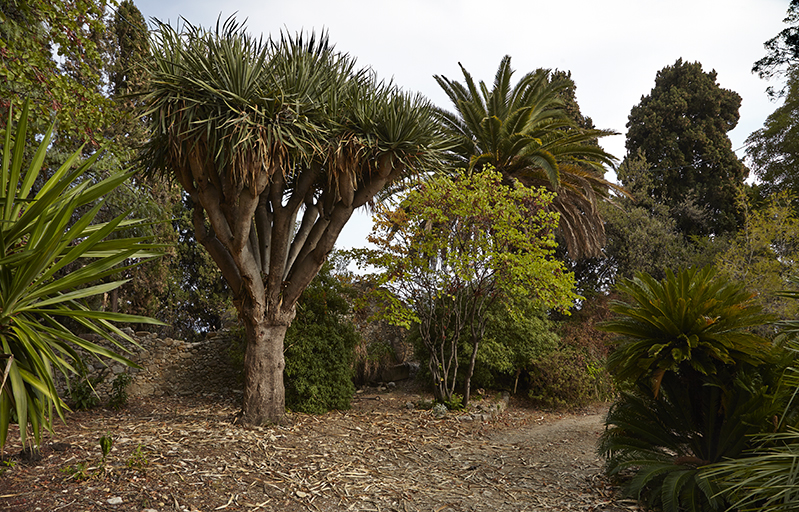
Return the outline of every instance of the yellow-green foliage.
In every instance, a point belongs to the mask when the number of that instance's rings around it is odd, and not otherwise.
[[[524,298],[533,302],[537,307],[567,309],[576,297],[573,277],[553,255],[556,244],[553,233],[558,221],[558,214],[548,210],[553,195],[544,189],[503,184],[500,173],[490,169],[482,172],[435,179],[419,184],[394,211],[378,204],[372,236],[368,238],[378,249],[358,251],[362,262],[379,269],[378,285],[390,292],[391,307],[385,308],[384,318],[398,324],[418,323],[420,337],[431,358],[428,362],[438,400],[450,400],[458,377],[457,352],[461,337],[477,350],[485,332],[488,312],[492,305],[508,298]],[[468,402],[470,369],[465,372],[466,383],[465,398]]]
[[[785,290],[792,287],[790,280],[799,270],[799,221],[796,217],[794,199],[787,193],[781,193],[772,197],[764,208],[756,210],[746,208],[744,227],[729,244],[729,248],[717,257],[716,264],[721,274],[733,280],[742,282],[748,290],[758,293],[757,301],[769,312],[784,318],[796,318],[799,312],[798,303],[775,294],[778,290]]]

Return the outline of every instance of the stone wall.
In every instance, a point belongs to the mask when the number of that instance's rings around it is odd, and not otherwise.
[[[202,341],[193,343],[169,338],[160,338],[156,334],[142,331],[136,332],[127,327],[121,330],[133,338],[140,347],[123,344],[133,352],[127,355],[98,335],[83,335],[84,339],[108,348],[123,355],[142,367],[138,369],[104,359],[100,361],[94,356],[80,352],[89,370],[89,378],[104,377],[95,387],[102,402],[107,402],[113,382],[117,375],[127,371],[133,381],[127,389],[129,396],[148,396],[206,394],[222,394],[228,396],[242,393],[243,385],[242,365],[231,362],[230,349],[235,335],[226,330],[210,333]],[[356,384],[362,385],[401,380],[413,377],[418,370],[418,363],[413,363],[413,348],[405,342],[406,330],[381,322],[367,321],[368,314],[362,312],[352,319],[363,340],[356,350],[358,361],[355,370]],[[62,397],[69,402],[69,396],[63,376],[59,374],[56,383]],[[74,383],[78,377],[72,376]]]
[[[134,332],[129,328],[121,329],[136,341],[140,347],[126,345],[133,353],[124,355],[142,368],[140,369],[128,367],[119,363],[103,360],[107,366],[92,356],[83,355],[91,378],[103,374],[102,382],[96,386],[100,398],[104,401],[108,398],[114,378],[122,372],[128,372],[132,380],[127,392],[131,396],[148,396],[206,394],[215,393],[224,394],[241,393],[243,378],[230,359],[231,335],[225,332],[211,333],[202,341],[194,343],[169,338],[161,339],[156,334],[142,331]],[[114,347],[101,337],[93,334],[82,336],[89,341],[110,348],[118,353],[122,353],[118,347]],[[63,379],[60,380],[60,391],[65,399],[69,398]]]

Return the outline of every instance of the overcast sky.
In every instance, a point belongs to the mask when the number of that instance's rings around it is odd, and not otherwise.
[[[739,126],[729,134],[738,155],[743,157],[743,144],[749,134],[760,127],[777,105],[769,101],[764,91],[769,84],[751,73],[752,63],[764,55],[763,43],[782,30],[789,0],[445,0],[406,0],[389,2],[377,0],[134,0],[146,19],[154,18],[175,24],[181,16],[196,25],[211,26],[221,14],[223,19],[235,13],[239,20],[248,19],[247,26],[252,34],[278,34],[282,29],[292,33],[302,30],[327,30],[336,48],[357,58],[359,65],[372,67],[381,78],[391,78],[405,90],[421,92],[439,106],[451,108],[446,97],[432,78],[437,74],[461,81],[458,61],[477,79],[491,83],[503,55],[510,55],[518,75],[542,67],[570,71],[577,86],[577,98],[583,114],[591,117],[598,128],[615,130],[621,134],[601,140],[603,147],[619,159],[623,158],[627,117],[632,107],[652,89],[657,71],[679,59],[701,62],[705,71],[715,69],[720,86],[736,91],[742,98]],[[363,245],[369,223],[357,218],[340,240],[339,248]]]

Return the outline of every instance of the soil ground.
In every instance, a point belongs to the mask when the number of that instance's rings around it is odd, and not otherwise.
[[[488,419],[455,412],[436,420],[431,411],[409,408],[422,397],[408,390],[385,393],[369,390],[355,396],[351,410],[332,412],[319,416],[290,413],[284,425],[249,429],[233,424],[239,401],[219,396],[136,398],[120,411],[101,409],[69,413],[66,425],[58,421],[52,433],[45,433],[40,452],[32,457],[23,452],[16,431],[10,431],[0,475],[0,510],[19,512],[145,511],[151,512],[270,511],[493,511],[595,511],[618,512],[638,509],[634,503],[618,497],[617,490],[603,477],[595,446],[603,428],[604,404],[573,413],[544,412],[512,399],[508,408]],[[113,448],[103,461],[99,440],[104,435],[113,438]],[[484,397],[485,405],[498,398]]]

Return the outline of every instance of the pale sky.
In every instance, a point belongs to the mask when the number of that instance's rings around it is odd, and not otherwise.
[[[371,66],[380,78],[392,79],[405,90],[422,93],[439,106],[451,109],[448,100],[433,78],[435,74],[462,81],[458,61],[476,78],[491,84],[502,56],[510,54],[518,75],[540,68],[570,70],[577,87],[577,99],[583,114],[591,117],[598,128],[616,130],[620,135],[601,139],[602,147],[621,160],[625,154],[625,127],[630,110],[652,89],[657,71],[679,59],[701,62],[705,71],[716,69],[718,84],[742,96],[739,125],[729,135],[738,155],[743,157],[743,144],[748,135],[759,128],[778,105],[769,101],[764,91],[770,84],[750,72],[753,63],[766,54],[762,44],[782,30],[789,0],[495,0],[408,0],[389,2],[377,0],[133,0],[147,20],[154,17],[174,25],[181,16],[196,25],[212,26],[220,15],[223,19],[235,13],[254,35],[326,29],[337,49],[355,57],[361,66]],[[370,226],[367,217],[353,218],[337,244],[338,249],[363,245]]]

